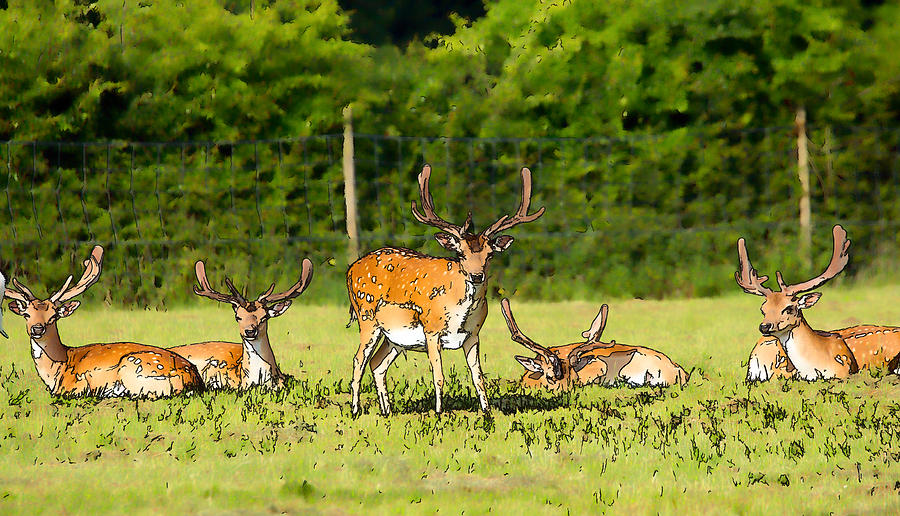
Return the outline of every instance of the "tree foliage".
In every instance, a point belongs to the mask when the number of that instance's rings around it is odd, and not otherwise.
[[[7,174],[1,173],[0,236],[16,258],[67,255],[71,262],[46,269],[51,277],[63,277],[83,252],[72,243],[99,241],[121,246],[106,284],[145,304],[186,296],[193,258],[204,257],[244,270],[262,282],[291,271],[301,255],[315,254],[330,292],[340,299],[344,225],[339,138],[328,136],[341,132],[343,106],[353,104],[357,146],[360,223],[368,246],[405,244],[440,253],[425,229],[411,222],[408,202],[415,197],[415,175],[427,159],[440,171],[442,206],[456,220],[473,208],[477,225],[501,215],[518,193],[516,170],[524,164],[535,169],[535,202],[549,205],[546,217],[515,235],[521,242],[495,269],[495,287],[544,298],[616,294],[646,296],[713,294],[730,288],[734,239],[744,233],[789,273],[807,273],[794,250],[797,206],[793,122],[798,107],[807,109],[814,154],[813,211],[817,231],[839,221],[849,225],[857,264],[875,267],[881,249],[900,246],[897,143],[900,114],[900,66],[895,58],[900,10],[894,3],[780,0],[554,2],[499,0],[485,4],[485,15],[472,21],[452,14],[453,31],[398,46],[365,46],[336,0],[145,0],[141,2],[73,0],[50,2],[11,1],[0,14],[0,116],[0,140],[46,142],[0,147]],[[47,142],[108,141],[95,147]],[[182,277],[167,287],[174,267]]]

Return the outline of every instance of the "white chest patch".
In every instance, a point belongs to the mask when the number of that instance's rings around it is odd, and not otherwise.
[[[42,356],[44,352],[42,347],[35,342],[37,341],[31,340],[31,345],[32,355],[33,359],[37,360]]]
[[[260,385],[269,382],[272,377],[271,365],[261,357],[251,342],[244,340],[244,346],[243,350],[244,356],[244,373],[250,385]]]
[[[818,363],[819,367],[811,361],[798,349],[798,345],[791,331],[783,340],[779,337],[786,352],[789,358],[797,370],[799,377],[807,381],[813,381],[821,379],[829,379],[834,377],[834,372]]]

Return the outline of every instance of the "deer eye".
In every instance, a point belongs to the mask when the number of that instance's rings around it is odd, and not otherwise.
[[[796,308],[793,306],[787,306],[783,311],[784,314],[793,315],[796,313]]]

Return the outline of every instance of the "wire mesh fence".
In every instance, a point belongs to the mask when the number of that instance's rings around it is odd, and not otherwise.
[[[361,247],[364,251],[385,245],[399,245],[442,254],[428,229],[412,219],[409,202],[417,198],[416,175],[426,161],[434,167],[432,190],[439,214],[460,223],[471,210],[478,230],[515,209],[520,193],[519,167],[528,165],[534,173],[533,206],[548,207],[542,219],[511,231],[518,242],[492,265],[492,289],[545,298],[567,297],[705,295],[732,289],[736,238],[746,235],[754,262],[761,268],[781,267],[787,275],[813,274],[798,255],[796,134],[791,126],[740,131],[687,131],[626,139],[508,138],[438,138],[355,135],[354,142]],[[94,242],[107,247],[102,283],[92,295],[147,305],[175,302],[189,298],[195,259],[206,259],[211,278],[226,273],[252,290],[298,274],[300,260],[307,255],[316,263],[315,299],[342,300],[347,241],[341,165],[342,135],[324,135],[302,138],[260,141],[139,143],[135,142],[7,142],[0,144],[0,265],[3,271],[49,290],[79,269]],[[900,128],[811,128],[813,239],[816,264],[830,251],[830,225],[843,222],[854,242],[851,272],[898,263]]]

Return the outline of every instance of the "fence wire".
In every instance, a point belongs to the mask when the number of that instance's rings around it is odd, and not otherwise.
[[[796,169],[796,135],[792,127],[739,131],[709,130],[619,139],[587,138],[439,138],[356,135],[354,143],[361,247],[364,251],[385,245],[400,245],[440,254],[430,231],[410,215],[410,201],[417,198],[416,175],[426,161],[433,166],[432,190],[438,210],[445,218],[461,222],[471,209],[477,229],[516,209],[520,193],[519,167],[529,166],[534,174],[534,206],[547,206],[545,217],[510,232],[519,242],[494,268],[494,288],[546,297],[584,293],[560,288],[561,282],[608,294],[656,296],[710,294],[731,288],[728,278],[735,264],[734,241],[746,235],[753,256],[797,275],[809,273],[796,253],[799,188]],[[151,304],[189,298],[194,259],[207,259],[211,277],[219,270],[258,290],[273,280],[296,276],[301,258],[311,256],[326,298],[340,299],[347,246],[341,164],[342,134],[290,139],[225,142],[1,142],[0,197],[0,266],[4,272],[52,289],[70,273],[75,275],[93,243],[107,246],[102,293],[107,299]],[[843,222],[854,242],[853,269],[898,262],[900,129],[854,128],[811,128],[812,200],[816,259],[830,253],[829,226]]]

